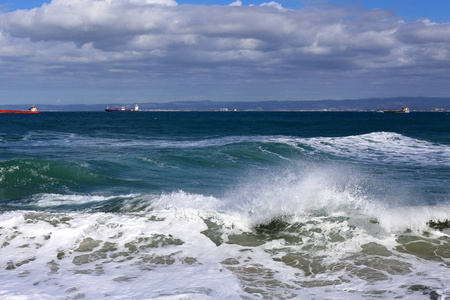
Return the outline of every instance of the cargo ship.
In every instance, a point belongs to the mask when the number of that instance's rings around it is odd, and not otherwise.
[[[34,105],[32,106],[27,110],[0,110],[0,113],[39,113],[38,109]]]
[[[126,109],[125,107],[117,108],[112,109],[114,108],[111,108],[108,107],[104,110],[107,112],[123,112],[138,111],[140,110],[138,105],[136,104],[134,108],[132,109]]]
[[[405,106],[400,110],[377,110],[377,112],[382,113],[410,113],[410,111],[409,107]]]

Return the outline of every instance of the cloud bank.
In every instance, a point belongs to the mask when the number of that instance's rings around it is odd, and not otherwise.
[[[279,3],[269,2],[259,6],[243,6],[240,0],[225,6],[178,5],[174,0],[54,0],[38,8],[0,14],[0,62],[2,89],[9,92],[9,97],[63,99],[67,102],[95,102],[120,101],[124,99],[162,101],[198,99],[227,100],[297,100],[400,96],[448,96],[450,71],[450,23],[433,23],[426,19],[406,22],[387,10],[364,10],[350,7],[316,6],[292,10],[283,8]]]

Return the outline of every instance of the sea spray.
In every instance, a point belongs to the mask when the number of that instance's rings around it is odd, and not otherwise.
[[[363,191],[364,179],[359,175],[357,170],[340,165],[331,165],[295,163],[286,169],[281,169],[261,174],[255,173],[251,174],[247,180],[234,189],[226,196],[224,201],[230,210],[248,214],[254,218],[255,224],[267,222],[278,217],[293,215],[312,215],[324,213],[329,214],[333,212],[348,209],[352,210],[359,209],[369,201],[368,197]]]

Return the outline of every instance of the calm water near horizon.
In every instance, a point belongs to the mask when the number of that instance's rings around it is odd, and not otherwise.
[[[12,299],[446,299],[450,293],[450,113],[379,114],[372,112],[44,112],[34,115],[0,114],[0,298]]]

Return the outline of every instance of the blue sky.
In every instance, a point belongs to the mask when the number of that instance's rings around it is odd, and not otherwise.
[[[286,0],[284,1],[277,1],[287,8],[299,8],[308,5],[336,5],[361,6],[367,9],[386,9],[394,11],[398,15],[409,20],[420,18],[428,18],[434,21],[450,21],[450,1],[446,0],[362,0],[358,1],[326,0],[321,1],[313,0]],[[217,1],[195,0],[179,0],[179,4],[212,5],[227,5],[234,1],[227,1],[221,0]],[[258,5],[265,2],[271,2],[269,1],[262,1],[242,0],[243,5],[249,5],[253,4]]]
[[[409,20],[421,18],[427,18],[433,21],[442,22],[446,22],[450,21],[450,0],[362,0],[358,1],[326,0],[282,0],[284,1],[277,1],[283,5],[283,7],[296,9],[308,5],[324,5],[331,4],[336,5],[361,6],[367,9],[386,9],[391,10],[403,18]],[[49,3],[49,0],[1,0],[0,3],[6,9],[10,11],[18,9],[29,9],[42,6],[43,3]],[[232,0],[178,0],[178,4],[205,5],[227,5],[233,2]],[[256,5],[271,1],[253,0],[242,0],[242,4],[246,6],[253,4]]]
[[[0,2],[0,104],[55,104],[189,101],[194,100],[237,101],[348,99],[375,97],[414,96],[448,97],[450,93],[450,9],[450,0],[386,0],[342,1],[324,0],[234,1],[180,0],[52,0],[5,0]]]

